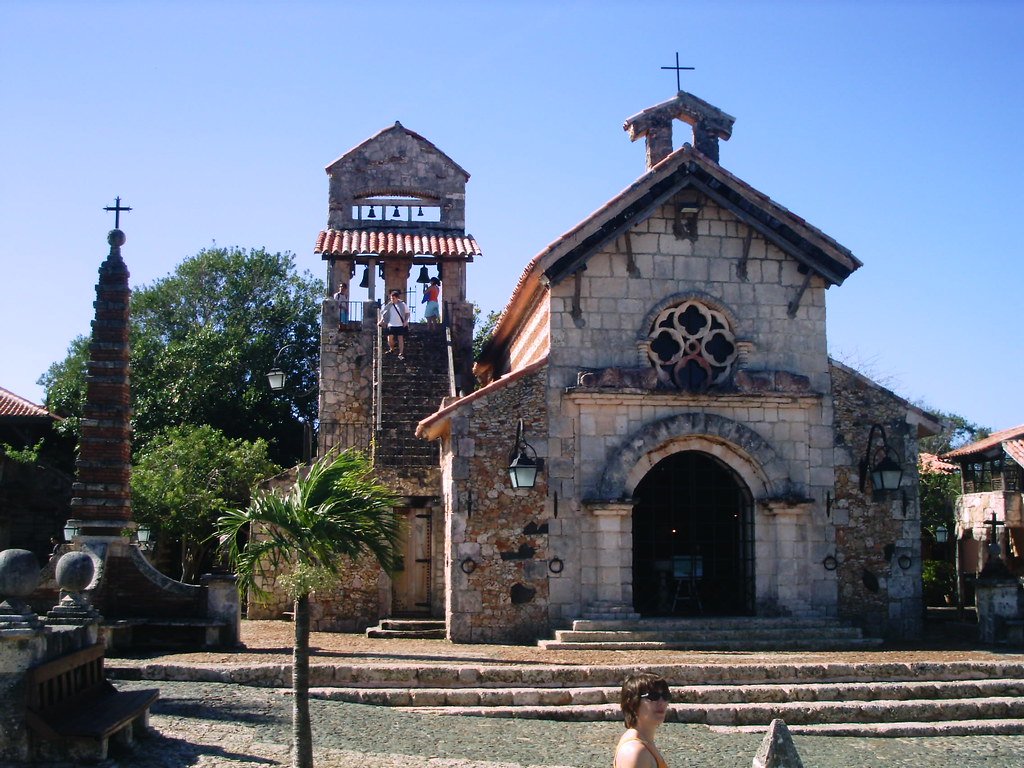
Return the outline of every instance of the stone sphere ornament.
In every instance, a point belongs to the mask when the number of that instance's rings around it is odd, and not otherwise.
[[[32,552],[22,549],[8,549],[0,552],[0,598],[27,598],[36,588],[40,582],[41,572],[36,556]]]
[[[73,551],[64,554],[57,562],[55,570],[55,577],[59,588],[64,591],[77,593],[85,590],[92,581],[95,573],[95,567],[92,557],[84,551]]]

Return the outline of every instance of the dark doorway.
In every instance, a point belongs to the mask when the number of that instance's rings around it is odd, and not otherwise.
[[[753,521],[751,496],[744,482],[726,465],[711,455],[694,450],[674,454],[660,461],[643,479],[634,492],[636,503],[633,514],[633,590],[635,610],[645,616],[695,615],[752,615],[754,603]]]

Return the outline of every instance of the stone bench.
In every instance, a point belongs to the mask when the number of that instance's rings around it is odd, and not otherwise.
[[[114,735],[127,746],[133,742],[136,728],[144,732],[148,725],[149,708],[160,694],[156,688],[129,692],[118,691],[106,678],[104,672],[104,645],[98,643],[41,664],[28,670],[26,677],[26,723],[35,734],[43,739],[59,743],[66,755],[74,760],[97,761],[106,759],[109,739]]]
[[[182,645],[188,647],[211,648],[226,645],[223,638],[224,631],[229,628],[228,622],[219,619],[141,617],[137,618],[115,619],[104,622],[104,628],[107,633],[107,648],[113,648],[150,646],[154,647]]]

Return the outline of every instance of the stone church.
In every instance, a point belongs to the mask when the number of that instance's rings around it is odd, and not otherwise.
[[[357,630],[386,617],[413,616],[443,620],[445,635],[454,642],[533,642],[589,618],[609,625],[663,627],[693,617],[747,617],[845,624],[877,637],[910,638],[921,632],[921,547],[916,470],[917,438],[939,428],[933,417],[828,356],[825,297],[862,265],[844,246],[729,172],[719,162],[719,143],[731,137],[734,117],[681,90],[675,97],[626,119],[628,137],[646,141],[646,169],[634,182],[527,262],[489,341],[472,364],[473,307],[467,300],[467,275],[483,252],[464,227],[467,172],[432,143],[396,122],[326,167],[330,182],[328,220],[315,248],[328,265],[330,298],[324,301],[321,355],[320,452],[349,445],[371,450],[379,475],[401,494],[406,527],[403,567],[390,577],[366,562],[353,569],[337,594],[316,596],[314,627]],[[405,361],[387,353],[376,324],[377,302],[396,288],[417,305],[419,286],[435,276],[441,279],[443,324],[410,323]],[[692,143],[672,146],[676,120],[692,127]],[[536,474],[513,482],[516,468]]]

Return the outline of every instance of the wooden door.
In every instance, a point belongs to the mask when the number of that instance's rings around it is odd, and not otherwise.
[[[400,547],[401,559],[399,566],[392,578],[392,613],[396,615],[430,615],[431,537],[431,514],[421,508],[405,508],[398,511],[404,517],[401,543]]]

